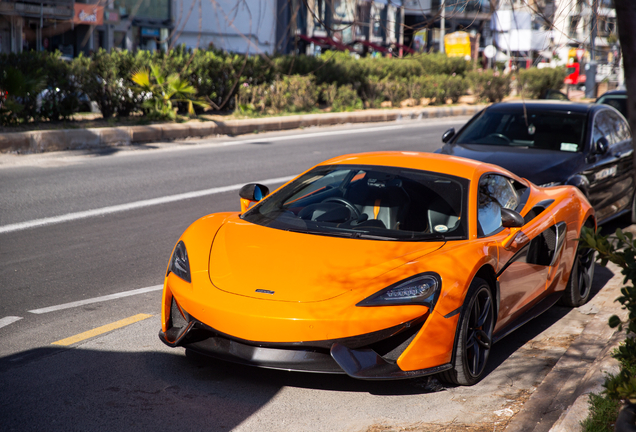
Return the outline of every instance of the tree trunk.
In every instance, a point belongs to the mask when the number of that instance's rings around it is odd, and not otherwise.
[[[615,0],[615,5],[619,37],[622,53],[624,68],[625,85],[627,90],[628,118],[633,137],[636,132],[636,0]],[[636,150],[633,154],[634,163],[636,167]],[[636,170],[634,170],[634,177],[636,182]],[[633,139],[633,145],[636,144]]]

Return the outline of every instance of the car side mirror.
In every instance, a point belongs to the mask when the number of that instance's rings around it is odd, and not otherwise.
[[[455,137],[456,132],[454,128],[449,128],[442,136],[442,141],[443,143],[447,143],[454,135]]]
[[[604,137],[600,137],[596,142],[596,147],[594,153],[597,154],[606,154],[609,149],[609,145],[608,140]]]
[[[516,211],[505,208],[501,208],[501,218],[503,227],[512,228],[519,228],[525,225],[525,221],[523,217]]]
[[[249,207],[252,203],[257,202],[261,200],[269,194],[269,189],[265,185],[253,183],[244,185],[240,190],[239,193],[241,200],[241,212],[245,212]]]

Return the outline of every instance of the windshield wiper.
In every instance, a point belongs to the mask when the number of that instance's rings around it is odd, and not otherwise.
[[[308,230],[300,229],[286,228],[283,230],[290,232],[317,235],[330,236],[348,238],[352,238],[352,234],[347,232],[317,231]]]

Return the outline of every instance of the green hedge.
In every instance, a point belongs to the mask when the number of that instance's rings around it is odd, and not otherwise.
[[[549,90],[559,90],[563,87],[565,78],[567,74],[566,69],[562,68],[545,68],[541,69],[533,68],[520,70],[517,77],[517,87],[520,94],[524,97],[533,99],[540,97]]]
[[[59,54],[27,52],[20,54],[0,55],[0,90],[9,91],[9,96],[0,108],[0,120],[2,124],[44,120],[58,120],[68,118],[89,100],[96,102],[104,117],[127,116],[134,112],[149,109],[146,101],[154,96],[134,84],[131,78],[135,72],[155,67],[160,73],[152,77],[151,88],[164,88],[156,79],[176,75],[197,90],[194,97],[216,110],[233,110],[237,108],[245,112],[266,113],[311,111],[319,104],[326,104],[336,111],[350,110],[362,107],[378,107],[387,100],[395,107],[407,100],[417,106],[424,97],[432,104],[456,103],[470,88],[480,100],[499,101],[510,92],[510,76],[490,71],[473,71],[471,63],[459,58],[449,58],[442,54],[424,54],[402,58],[354,58],[347,53],[329,52],[316,57],[310,56],[246,56],[214,50],[190,50],[179,47],[167,53],[159,52],[98,51],[89,57],[81,56],[71,61],[63,60]],[[524,93],[533,96],[545,88],[556,88],[562,81],[563,69],[532,70],[519,72],[518,80]],[[185,113],[189,104],[176,99],[167,103]]]

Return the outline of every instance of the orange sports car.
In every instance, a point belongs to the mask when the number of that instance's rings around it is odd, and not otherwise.
[[[167,270],[163,289],[161,341],[172,347],[180,346],[223,360],[276,369],[344,374],[361,379],[399,379],[435,374],[452,383],[471,386],[483,377],[492,345],[516,328],[558,302],[577,307],[589,298],[594,266],[594,252],[577,246],[582,226],[596,227],[594,211],[578,189],[570,186],[541,188],[497,166],[452,156],[410,152],[379,152],[341,156],[321,163],[269,194],[266,186],[248,183],[240,192],[242,211],[212,214],[197,220],[185,231],[174,248]]]

